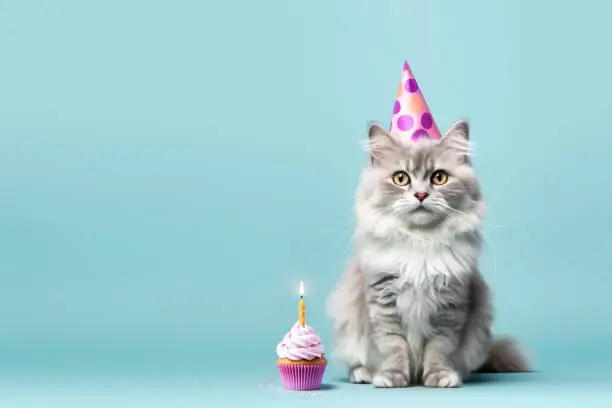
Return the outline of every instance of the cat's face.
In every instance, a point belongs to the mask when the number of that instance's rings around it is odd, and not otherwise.
[[[481,198],[478,179],[468,159],[469,141],[469,129],[466,122],[461,121],[456,123],[441,140],[422,140],[403,147],[391,137],[383,127],[377,124],[371,125],[369,132],[372,161],[371,167],[365,172],[363,182],[368,193],[368,201],[375,211],[395,217],[401,224],[410,229],[432,229],[450,219],[456,220],[466,216]]]

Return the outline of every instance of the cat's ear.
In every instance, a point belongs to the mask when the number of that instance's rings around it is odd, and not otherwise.
[[[469,155],[470,153],[470,140],[469,142],[470,133],[468,120],[462,119],[453,124],[446,134],[441,140],[441,144],[450,149],[455,151],[464,157],[466,163],[470,163]]]
[[[390,135],[384,126],[376,122],[370,122],[368,126],[368,145],[372,164],[377,164],[388,153],[398,148],[397,144]]]

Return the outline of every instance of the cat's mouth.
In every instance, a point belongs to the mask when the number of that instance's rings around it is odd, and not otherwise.
[[[426,208],[422,205],[420,205],[413,210],[412,209],[412,213],[427,213],[431,212],[430,210]]]

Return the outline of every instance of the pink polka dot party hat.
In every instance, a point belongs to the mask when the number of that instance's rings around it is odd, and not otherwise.
[[[413,74],[407,62],[405,60],[400,83],[393,109],[393,114],[390,129],[390,133],[397,138],[403,143],[415,142],[421,139],[441,139],[441,134],[435,122],[428,106]]]

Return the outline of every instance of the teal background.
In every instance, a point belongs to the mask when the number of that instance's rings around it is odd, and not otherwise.
[[[278,1],[79,1],[0,1],[0,400],[3,406],[207,406],[254,404],[276,405],[343,404],[401,401],[461,405],[532,402],[571,406],[611,399],[607,387],[612,377],[609,252],[612,188],[608,181],[610,96],[612,64],[610,50],[612,6],[603,1]],[[537,375],[487,377],[453,392],[418,389],[381,391],[344,384],[342,367],[330,362],[326,391],[307,395],[281,394],[274,366],[276,344],[297,318],[297,284],[305,280],[308,320],[331,350],[331,324],[324,314],[325,301],[351,252],[352,204],[360,170],[368,161],[361,145],[368,120],[389,121],[404,58],[409,61],[441,130],[462,116],[470,119],[478,169],[490,209],[483,269],[495,293],[498,332],[515,335],[533,355]]]

